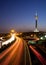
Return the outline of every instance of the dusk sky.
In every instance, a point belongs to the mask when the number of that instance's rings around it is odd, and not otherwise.
[[[38,14],[38,29],[41,31],[46,31],[46,0],[0,0],[0,32],[8,32],[12,29],[14,29],[19,32],[22,32],[27,31],[27,32],[32,30],[32,32],[35,28],[35,14],[37,10]]]

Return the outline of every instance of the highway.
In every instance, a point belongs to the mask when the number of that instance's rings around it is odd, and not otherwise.
[[[16,37],[16,39],[15,43],[5,50],[1,53],[0,54],[0,65],[32,65],[31,59],[28,47],[25,41],[22,39],[18,37]]]
[[[40,52],[42,50],[39,51],[38,47],[37,49],[36,46],[34,46],[30,45],[29,47],[32,51],[33,53],[41,63],[42,65],[46,65],[46,58],[44,58]],[[34,47],[35,47],[35,48],[34,49]]]
[[[41,55],[45,58],[46,58],[46,52],[45,48],[40,45],[37,45],[35,46],[38,52],[40,52]]]

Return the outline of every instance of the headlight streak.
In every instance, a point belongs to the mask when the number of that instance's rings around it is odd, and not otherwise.
[[[12,34],[11,38],[1,44],[3,45],[1,46],[6,45],[10,43],[15,40],[15,34]]]

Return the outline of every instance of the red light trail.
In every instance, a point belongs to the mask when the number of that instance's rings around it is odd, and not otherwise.
[[[33,48],[33,46],[29,45],[31,46],[29,46],[31,50],[32,50],[35,55],[39,60],[42,64],[42,65],[46,65],[46,59],[44,59],[40,53]]]

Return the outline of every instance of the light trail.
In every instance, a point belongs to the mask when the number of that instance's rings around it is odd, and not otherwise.
[[[7,54],[11,51],[12,51],[13,48],[16,47],[16,46],[19,41],[19,39],[17,39],[13,45],[5,50],[1,53],[0,54],[0,59],[1,59]]]
[[[10,48],[3,52],[3,53],[1,53],[0,58],[1,59],[1,62],[0,63],[1,65],[8,65],[13,57],[15,53],[15,57],[18,52],[17,52],[20,45],[20,40],[19,39],[14,44],[13,46],[10,47]],[[6,57],[5,59],[4,57]],[[2,60],[4,58],[4,60]],[[2,61],[3,63],[1,63]],[[18,42],[19,42],[19,43]],[[15,46],[16,45],[16,46]],[[4,53],[4,54],[3,54]],[[7,56],[7,57],[6,57]]]
[[[29,45],[31,46],[29,46],[31,50],[32,50],[35,55],[39,60],[42,64],[42,65],[46,65],[46,61],[39,52],[34,49],[33,46]]]
[[[17,37],[15,38],[17,39],[15,43],[8,48],[0,54],[0,65],[28,65],[32,65],[32,63],[29,58],[29,55],[27,46],[25,42],[23,42],[25,41]],[[25,50],[25,48],[26,48],[26,49]],[[25,54],[25,52],[26,52],[26,53]],[[25,58],[25,56],[26,56],[26,57]],[[25,63],[26,63],[27,64],[25,64]]]
[[[16,52],[19,46],[19,44],[17,44],[15,49],[15,46],[13,51],[12,49],[12,51],[7,57],[5,60],[4,62],[3,60],[3,64],[5,65],[8,65],[10,60],[11,60],[14,55]],[[1,63],[1,65],[2,65],[2,64]]]
[[[2,42],[2,46],[5,45],[9,44],[10,43],[15,40],[15,34],[12,34],[11,38],[4,42]]]

